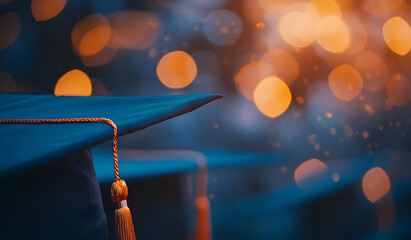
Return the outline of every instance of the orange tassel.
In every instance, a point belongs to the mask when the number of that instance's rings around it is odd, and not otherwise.
[[[196,201],[197,211],[197,227],[198,225],[197,232],[197,236],[196,240],[211,240],[211,220],[210,205],[209,201],[207,197],[201,196],[202,197],[197,197]]]
[[[119,208],[115,212],[115,218],[116,232],[117,240],[135,240],[135,234],[130,210],[127,206],[127,202],[126,199],[128,195],[128,190],[125,182],[121,179],[112,183],[111,189],[111,193],[112,201],[119,204]]]

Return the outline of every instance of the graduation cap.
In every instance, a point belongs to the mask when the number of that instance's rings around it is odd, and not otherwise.
[[[46,95],[26,95],[0,94],[0,150],[0,185],[1,189],[0,202],[2,208],[0,222],[1,226],[0,239],[107,239],[106,220],[102,205],[99,187],[92,161],[90,147],[116,136],[116,131],[121,135],[140,130],[152,125],[191,111],[222,96],[217,95],[168,96],[160,97],[58,97]],[[119,211],[126,207],[125,199],[127,192],[125,185],[120,180],[116,166],[116,143],[114,138],[113,154],[114,158],[115,180],[112,190],[113,201],[120,202]],[[120,221],[127,219],[119,217],[119,231],[123,228],[130,228],[130,223]]]

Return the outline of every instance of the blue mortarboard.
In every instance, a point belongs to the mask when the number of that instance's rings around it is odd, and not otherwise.
[[[2,152],[0,159],[0,173],[2,193],[0,199],[3,209],[0,223],[3,229],[0,233],[0,238],[30,239],[106,239],[105,215],[102,206],[100,192],[91,159],[90,147],[111,138],[114,130],[108,125],[100,123],[47,123],[45,124],[0,124],[0,148]],[[157,97],[58,97],[46,95],[24,95],[0,94],[0,119],[50,119],[73,118],[109,118],[117,125],[119,135],[130,133],[193,110],[222,96],[216,95],[173,96]]]

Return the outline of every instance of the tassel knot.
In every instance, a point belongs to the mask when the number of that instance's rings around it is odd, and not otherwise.
[[[115,203],[120,202],[127,199],[128,193],[128,189],[126,184],[125,181],[120,179],[112,183],[111,188],[111,197],[113,202]]]

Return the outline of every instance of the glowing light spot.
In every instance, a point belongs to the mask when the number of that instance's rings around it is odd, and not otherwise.
[[[215,44],[220,45],[229,45],[235,42],[240,36],[242,32],[242,23],[236,14],[230,11],[221,9],[213,12],[208,15],[204,21],[203,26],[204,34],[209,41]]]
[[[19,17],[16,13],[12,12],[10,12],[0,16],[0,50],[8,47],[14,43],[20,34],[21,30],[21,21]]]
[[[375,167],[366,172],[362,180],[362,186],[365,197],[371,202],[374,203],[378,201],[379,200],[390,191],[391,186],[389,178],[387,174],[382,168],[378,167]]]
[[[179,88],[183,88],[189,85],[193,81],[196,76],[197,72],[197,67],[195,62],[190,55],[183,51],[175,51],[167,54],[161,58],[157,66],[157,75],[159,79],[166,87],[175,89]]]
[[[257,4],[256,5],[255,0],[244,0],[242,4],[242,12],[247,21],[253,24],[257,24],[265,20],[264,16],[265,14],[265,12],[263,8]]]
[[[103,96],[110,95],[110,93],[106,88],[104,84],[102,82],[95,78],[91,78],[92,90],[92,95],[98,95]]]
[[[384,19],[390,15],[394,14],[394,11],[402,5],[403,0],[365,0],[363,1],[362,2],[362,8],[367,12],[380,19]]]
[[[310,144],[315,144],[317,141],[317,137],[318,139],[317,135],[313,134],[309,136],[308,141]]]
[[[258,4],[261,8],[267,12],[269,12],[272,14],[278,13],[284,10],[284,7],[291,3],[293,1],[289,0],[275,0],[277,1],[269,0],[256,0],[258,1],[253,0],[253,4],[257,6],[256,2],[258,2]]]
[[[254,94],[254,101],[256,105],[260,112],[269,117],[274,118],[279,116],[286,111],[290,104],[292,98],[291,93],[287,85],[280,79],[276,77],[268,77],[263,80],[259,83],[255,89]]]
[[[409,25],[403,18],[399,17],[393,17],[386,22],[383,26],[383,33],[384,39],[389,48],[394,52],[400,55],[406,55],[410,51],[411,47],[411,29]]]
[[[337,174],[333,174],[332,177],[332,178],[334,182],[338,182],[340,178],[341,177]]]
[[[321,147],[320,144],[319,145],[318,143],[314,145],[314,149],[317,151],[320,150]]]
[[[265,28],[265,26],[264,22],[260,22],[256,24],[256,27],[259,28]]]
[[[88,56],[80,56],[82,62],[85,66],[92,67],[96,67],[104,65],[110,62],[116,55],[118,51],[117,49],[108,47],[106,46],[100,51],[96,54]]]
[[[362,134],[363,138],[368,138],[369,137],[369,133],[366,131],[365,130]]]
[[[158,39],[162,30],[162,24],[158,17],[150,13],[146,12],[130,10],[131,11],[123,11],[115,12],[109,15],[109,19],[112,27],[118,34],[118,41],[117,43],[120,48],[135,50],[140,50],[148,48],[154,44]]]
[[[265,53],[261,59],[261,60],[266,62],[270,64],[274,72],[274,75],[285,81],[289,85],[294,82],[297,77],[299,73],[299,64],[292,55],[285,51],[280,49],[272,49]]]
[[[329,16],[324,18],[319,22],[316,33],[316,39],[319,45],[326,50],[333,53],[340,53],[345,51],[348,47],[350,43],[351,39],[351,35],[349,29],[345,23],[338,17],[334,16]]]
[[[304,98],[300,96],[298,96],[297,95],[296,100],[298,104],[303,104],[304,102]]]
[[[31,5],[31,9],[33,16],[36,21],[45,21],[53,18],[59,14],[64,8],[66,4],[67,0],[32,0]]]
[[[331,129],[330,127],[330,132],[332,135],[336,135],[337,131],[333,126]]]
[[[229,28],[226,26],[224,26],[220,28],[221,33],[225,34],[229,32]]]
[[[79,56],[84,65],[91,67],[95,67],[104,65],[110,62],[117,54],[120,42],[118,33],[113,29],[110,26],[107,18],[99,14],[94,15],[90,15],[79,22],[73,30],[72,35],[72,41],[74,48],[79,54]]]
[[[75,69],[68,72],[61,77],[58,81],[55,87],[54,94],[57,96],[90,96],[92,92],[92,87],[90,79],[85,73],[80,70],[76,69]]]
[[[344,22],[348,25],[351,35],[351,40],[349,46],[345,51],[346,54],[355,55],[357,54],[363,49],[367,42],[367,34],[363,24],[356,18],[348,16],[344,17]]]
[[[343,64],[335,68],[330,74],[328,80],[329,85],[331,90],[336,97],[347,102],[353,100],[360,92],[363,86],[363,84],[361,76],[354,68],[347,64]]]
[[[354,133],[353,129],[349,126],[344,126],[344,131],[347,137],[352,137]]]
[[[12,76],[8,73],[4,71],[0,71],[0,92],[2,92],[13,93],[17,91],[17,85]]]
[[[321,0],[310,0],[309,3],[310,4],[313,6],[314,6],[318,13],[321,17],[325,17],[331,15],[337,15],[337,16],[341,15],[341,11],[339,6],[337,2],[334,0],[325,0],[327,1]]]
[[[364,109],[368,114],[369,116],[373,116],[374,112],[374,110],[370,105],[366,104],[364,105]]]
[[[79,47],[79,52],[84,56],[88,56],[93,55],[101,51],[108,42],[110,38],[111,27],[107,26],[97,26],[85,34],[81,40]]]
[[[388,79],[388,70],[387,66],[382,58],[374,52],[366,51],[358,55],[354,63],[354,66],[359,72],[362,75],[364,83],[364,88],[365,88],[371,91],[378,91],[384,86]]]
[[[71,34],[71,38],[74,49],[82,56],[88,56],[96,54],[100,51],[106,46],[110,39],[111,34],[111,30],[110,25],[108,19],[101,14],[92,14],[80,20],[75,26]]]
[[[333,114],[332,116],[332,113],[328,112],[327,114],[326,112],[326,117],[328,118],[332,118]]]
[[[397,106],[403,106],[407,104],[410,101],[411,97],[411,84],[407,78],[403,75],[399,74],[394,74],[389,80],[386,86],[386,90],[388,97],[389,98],[391,102]]]
[[[274,74],[272,67],[268,63],[260,61],[254,61],[256,62],[251,62],[241,68],[239,72],[234,76],[234,80],[239,91],[244,97],[253,102],[253,97],[254,91],[257,85],[264,79]]]
[[[315,19],[307,13],[299,11],[294,11],[288,13],[282,17],[279,23],[278,27],[278,31],[283,40],[290,45],[297,47],[306,47],[310,45],[314,41],[315,33]]]
[[[302,114],[300,110],[298,109],[293,109],[293,114],[295,118],[297,118],[301,117]]]
[[[325,173],[328,169],[328,167],[321,161],[317,159],[310,159],[299,165],[296,169],[294,173],[294,178],[296,183],[301,189],[306,190],[307,188],[306,181],[312,179],[312,178],[317,176],[320,174]]]

